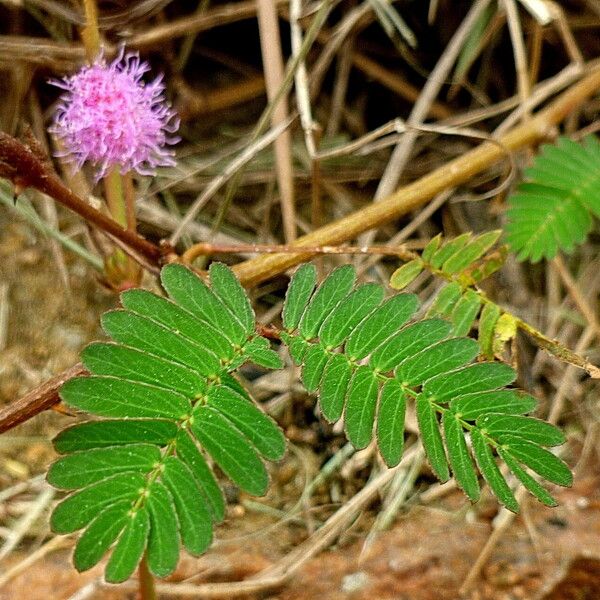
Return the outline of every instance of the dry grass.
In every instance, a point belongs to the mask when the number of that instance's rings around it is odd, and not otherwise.
[[[420,247],[440,231],[449,237],[468,231],[480,232],[501,227],[504,197],[541,142],[561,132],[574,137],[597,130],[600,9],[597,0],[574,0],[562,4],[529,0],[406,2],[246,1],[213,4],[160,0],[116,1],[98,2],[100,31],[107,55],[123,43],[140,50],[166,78],[169,95],[182,117],[178,167],[161,172],[153,182],[137,181],[139,230],[152,242],[169,238],[181,255],[197,241],[217,245],[212,257],[229,262],[253,289],[259,323],[277,321],[288,268],[307,257],[299,253],[250,259],[256,244],[298,243],[305,246],[341,243]],[[577,561],[577,541],[590,550],[589,531],[599,531],[598,406],[596,387],[577,368],[560,363],[519,338],[509,359],[519,366],[520,385],[541,399],[540,415],[562,424],[570,436],[565,455],[578,474],[575,491],[563,493],[558,516],[529,502],[524,519],[514,520],[488,500],[469,508],[453,486],[433,484],[409,421],[408,454],[397,470],[385,471],[372,447],[357,453],[345,444],[339,428],[326,425],[298,384],[294,367],[273,374],[247,368],[242,373],[255,398],[279,421],[292,445],[285,460],[273,470],[273,489],[258,503],[229,489],[229,519],[214,549],[199,560],[186,559],[161,594],[185,597],[231,597],[239,593],[275,593],[277,598],[429,598],[442,580],[449,598],[461,592],[474,598],[533,598],[544,589],[550,599],[561,552]],[[98,315],[118,300],[97,281],[98,253],[107,241],[45,195],[29,191],[32,207],[13,209],[9,193],[0,205],[0,401],[6,405],[76,362],[79,350],[98,335]],[[47,439],[73,417],[46,412],[0,439],[0,598],[131,598],[131,586],[106,589],[97,570],[82,577],[70,572],[66,550],[73,542],[51,535],[46,522],[54,494],[40,476],[54,456]],[[79,29],[84,23],[79,3],[56,0],[0,0],[0,130],[16,136],[27,122],[49,153],[57,148],[45,130],[57,95],[46,80],[76,69],[85,57]],[[490,297],[545,333],[598,364],[599,352],[597,236],[571,257],[528,268],[511,260],[485,288]],[[363,279],[386,283],[398,260],[382,254],[333,255],[319,261],[323,270],[354,259]],[[71,173],[57,162],[65,183],[81,197],[97,203],[88,173]],[[426,305],[437,288],[430,280],[417,279],[412,288]],[[409,561],[411,545],[421,548],[411,567],[392,566],[393,548]],[[315,556],[335,542],[338,549],[323,562]],[[560,527],[571,527],[575,542],[569,545]],[[386,556],[387,569],[373,558],[374,549]],[[388,535],[380,532],[401,515],[402,519]],[[551,103],[566,90],[568,102]],[[568,523],[548,529],[551,518]],[[447,543],[447,551],[435,553],[433,546]],[[157,286],[149,273],[143,284]],[[38,591],[25,587],[29,576]],[[558,540],[553,548],[543,536]]]

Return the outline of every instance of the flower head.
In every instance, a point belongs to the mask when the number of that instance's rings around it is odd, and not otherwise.
[[[122,48],[117,58],[112,62],[107,64],[102,55],[91,65],[85,66],[74,75],[51,83],[67,91],[61,96],[50,131],[56,134],[64,146],[63,156],[70,158],[80,169],[87,160],[97,167],[96,181],[106,175],[115,166],[123,173],[133,170],[144,175],[152,175],[158,166],[175,166],[174,151],[166,146],[178,142],[179,138],[172,135],[178,130],[179,120],[164,98],[164,86],[161,75],[149,83],[143,81],[142,77],[150,68],[147,62],[141,62],[138,52],[127,52]]]

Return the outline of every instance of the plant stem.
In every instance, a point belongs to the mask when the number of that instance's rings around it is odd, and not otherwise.
[[[498,139],[498,143],[486,142],[408,185],[402,187],[386,198],[316,230],[292,243],[297,248],[339,244],[351,239],[366,231],[394,220],[420,207],[441,191],[460,185],[499,160],[506,158],[506,151],[514,151],[544,139],[551,133],[553,126],[560,122],[579,105],[600,88],[600,69],[596,69],[566,91],[529,121],[514,128]],[[240,263],[233,269],[245,286],[255,285],[311,258],[314,253],[308,251],[298,254],[278,254],[263,256]]]
[[[80,34],[85,47],[87,57],[90,62],[94,61],[100,52],[100,38],[98,26],[98,19],[96,1],[94,0],[83,0],[85,15],[85,26]]]
[[[153,575],[149,572],[145,553],[140,562],[138,570],[139,580],[139,584],[140,600],[157,600],[157,596],[155,588],[155,583]]]
[[[117,168],[113,168],[104,179],[104,184],[105,196],[109,211],[114,220],[123,227],[129,229],[128,225],[124,198],[122,178]]]
[[[104,179],[105,196],[109,211],[116,222],[127,230],[133,233],[136,229],[135,212],[135,195],[130,173],[124,177],[115,166]],[[116,289],[123,289],[138,284],[141,278],[141,270],[138,263],[121,249],[117,248],[107,257],[105,265],[105,275],[109,283]]]

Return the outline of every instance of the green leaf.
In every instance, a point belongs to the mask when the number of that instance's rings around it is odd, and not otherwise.
[[[47,477],[48,481],[52,486],[66,490],[72,490],[84,487],[122,472],[144,473],[150,471],[161,460],[161,454],[158,447],[150,444],[137,444],[108,448],[99,448],[71,454],[56,461],[49,470]]]
[[[461,251],[456,253],[445,261],[441,270],[448,274],[456,274],[466,269],[485,254],[498,240],[502,232],[501,230],[496,230],[488,232],[476,237],[465,246]]]
[[[249,299],[239,281],[232,272],[226,265],[217,262],[210,265],[209,272],[211,288],[215,294],[229,310],[234,319],[238,321],[242,326],[247,336],[251,335],[254,331],[255,323],[255,316]]]
[[[478,339],[482,354],[486,359],[494,359],[494,346],[495,328],[502,311],[499,306],[493,303],[485,303],[481,312],[478,331]]]
[[[185,431],[181,431],[178,436],[176,442],[176,448],[177,456],[191,471],[208,507],[212,517],[215,522],[220,522],[224,519],[225,513],[225,502],[222,491],[217,482],[213,473],[207,464],[206,461],[198,449],[195,443]]]
[[[383,372],[393,369],[406,358],[438,342],[447,337],[451,329],[450,323],[439,319],[427,319],[406,327],[383,343],[372,355],[369,364],[373,369]]]
[[[73,557],[74,566],[80,572],[84,571],[93,567],[103,558],[124,528],[127,521],[127,514],[131,507],[131,502],[125,502],[117,503],[103,511],[93,520],[83,533],[76,545]]]
[[[105,578],[110,583],[119,583],[125,581],[132,575],[141,559],[145,549],[149,533],[150,527],[148,512],[144,509],[140,509],[130,516],[120,537],[113,551],[105,571]]]
[[[561,137],[555,146],[544,145],[541,152],[536,158],[532,167],[526,171],[527,182],[521,184],[514,195],[509,198],[506,230],[509,244],[519,259],[536,262],[542,258],[553,258],[559,249],[570,253],[576,245],[582,243],[592,228],[591,212],[600,217],[600,156],[597,151],[598,140],[590,136],[582,145]]]
[[[432,256],[430,263],[434,268],[441,268],[447,260],[461,251],[471,239],[472,235],[471,233],[465,233],[446,243]]]
[[[256,336],[246,343],[243,350],[244,352],[244,359],[248,359],[255,364],[266,368],[275,370],[283,368],[283,362],[277,353],[270,348],[269,340],[260,336]]]
[[[474,420],[480,416],[489,413],[520,414],[524,414],[532,411],[536,406],[536,400],[532,397],[516,390],[499,390],[488,392],[477,392],[459,397],[452,400],[450,404],[451,409],[458,414],[465,420]]]
[[[530,475],[526,472],[510,454],[499,447],[498,450],[499,455],[519,481],[540,501],[547,506],[552,507],[556,506],[557,504],[556,500]]]
[[[401,460],[404,444],[404,430],[406,406],[406,397],[401,385],[395,379],[389,379],[381,389],[379,404],[377,424],[377,438],[379,450],[384,460],[389,467],[396,466]]]
[[[354,268],[350,265],[345,265],[334,270],[319,287],[313,296],[300,322],[300,330],[303,337],[308,340],[314,338],[324,320],[335,307],[350,291],[355,282],[356,276]]]
[[[438,374],[445,373],[471,362],[478,354],[478,343],[468,338],[454,338],[440,342],[410,356],[404,359],[395,369],[395,376],[406,386],[417,385]]]
[[[347,358],[342,354],[333,354],[329,360],[325,368],[320,389],[319,397],[321,412],[326,419],[331,422],[337,421],[341,417],[352,370]]]
[[[282,433],[273,420],[261,411],[255,404],[228,387],[220,386],[213,386],[207,396],[206,403],[224,416],[242,433],[249,439],[261,455],[270,460],[278,460],[282,458],[285,452],[285,439]]]
[[[416,413],[423,446],[428,459],[433,471],[442,483],[447,481],[450,476],[447,460],[435,410],[427,398],[420,394],[416,400]]]
[[[478,501],[480,494],[477,474],[473,465],[466,443],[462,426],[458,416],[450,411],[446,411],[443,416],[443,422],[446,445],[448,452],[448,456],[454,476],[458,484],[464,491],[469,498],[474,502]]]
[[[390,285],[393,289],[400,290],[404,289],[407,286],[423,271],[424,267],[423,262],[419,259],[415,259],[406,263],[394,271],[390,279]]]
[[[350,383],[345,414],[345,430],[349,440],[357,448],[366,447],[372,438],[378,391],[378,382],[372,370],[366,366],[358,366]]]
[[[491,413],[482,415],[477,418],[477,426],[485,431],[492,437],[502,442],[504,435],[516,436],[544,446],[555,446],[565,443],[565,436],[558,428],[551,424],[535,418],[515,415],[497,414]]]
[[[127,311],[115,310],[103,314],[102,323],[105,331],[113,339],[123,344],[178,363],[187,366],[205,376],[216,376],[221,366],[218,357],[204,348],[191,343],[177,333],[166,328],[149,319]]]
[[[91,421],[71,426],[61,431],[53,441],[56,451],[63,454],[88,449],[148,442],[158,446],[164,446],[174,439],[177,433],[177,426],[173,421],[143,419],[139,420],[129,419],[127,420],[113,420]]]
[[[215,326],[230,343],[236,345],[241,345],[247,337],[247,333],[241,323],[236,319],[232,317],[231,312],[197,275],[182,265],[172,264],[164,267],[161,271],[161,279],[163,286],[169,295],[178,305],[187,310],[198,318]]]
[[[286,344],[289,353],[294,363],[298,366],[302,364],[306,352],[310,346],[305,340],[299,337],[292,337],[282,332],[281,337],[282,341]]]
[[[513,369],[504,363],[477,363],[449,373],[436,376],[426,382],[423,387],[424,394],[430,397],[434,397],[438,402],[460,395],[491,390],[505,386],[513,382],[515,378],[515,373]]]
[[[519,437],[507,435],[503,436],[502,445],[504,450],[509,453],[517,460],[525,465],[545,479],[553,483],[563,486],[571,486],[573,479],[572,473],[564,462],[549,451],[541,447],[534,443]]]
[[[173,302],[142,289],[132,289],[121,293],[121,303],[125,309],[140,316],[145,317],[171,331],[200,348],[205,348],[214,355],[223,358],[231,358],[234,354],[234,347],[212,324],[197,318],[191,313],[183,309]]]
[[[397,294],[386,301],[360,323],[349,336],[345,349],[346,354],[353,360],[362,359],[372,352],[394,332],[405,324],[418,309],[418,298],[412,294]]]
[[[479,430],[473,429],[470,433],[474,455],[480,471],[495,495],[506,508],[515,513],[519,512],[519,505],[506,481],[497,466],[490,448]]]
[[[115,504],[120,500],[133,502],[145,484],[145,479],[139,473],[123,473],[111,477],[89,486],[69,496],[56,506],[51,517],[51,526],[53,531],[57,533],[69,533],[79,530],[87,525],[105,508]]]
[[[462,296],[462,288],[458,282],[453,282],[444,286],[439,292],[427,313],[428,317],[440,315],[441,316],[449,316],[452,312],[456,304]]]
[[[437,251],[440,246],[442,242],[442,235],[438,234],[430,240],[431,241],[427,244],[422,253],[422,260],[429,263],[433,254]]]
[[[283,325],[286,330],[291,331],[295,330],[300,322],[316,284],[317,273],[316,268],[313,264],[308,263],[299,267],[294,274],[287,289],[282,315]]]
[[[127,417],[182,418],[191,411],[190,401],[184,396],[172,391],[146,384],[137,383],[106,376],[74,377],[62,386],[60,393],[61,398],[70,406],[97,415],[111,417]]]
[[[355,327],[383,301],[384,289],[378,284],[364,284],[353,291],[327,316],[319,331],[320,342],[328,348],[334,348],[342,344]]]
[[[237,485],[248,493],[259,496],[264,495],[268,485],[268,476],[264,465],[253,447],[244,435],[232,426],[231,422],[211,407],[201,407],[195,411],[193,418],[192,429],[198,440],[227,476]]]
[[[322,377],[325,366],[329,358],[329,353],[324,350],[320,344],[309,345],[304,355],[304,362],[302,370],[302,380],[305,387],[309,393],[316,391]]]
[[[481,304],[481,300],[478,294],[472,290],[467,290],[463,296],[459,300],[452,311],[451,318],[453,326],[453,331],[456,336],[464,336],[468,334],[471,329],[479,311]]]
[[[106,375],[141,383],[145,383],[176,391],[182,394],[193,397],[202,392],[206,389],[206,379],[193,370],[187,367],[167,359],[152,355],[142,351],[112,343],[92,343],[82,351],[82,362],[89,371],[96,375]]]
[[[176,567],[179,556],[179,547],[178,524],[174,508],[174,502],[169,492],[161,482],[155,480],[148,491],[147,504],[151,524],[147,551],[148,568],[153,574],[159,577],[164,577],[170,574]]]
[[[176,510],[179,523],[179,531],[184,545],[188,552],[196,556],[201,554],[209,547],[212,540],[212,520],[206,500],[199,488],[191,471],[183,462],[173,457],[168,457],[164,462],[164,469],[162,475],[162,480],[172,496]]]

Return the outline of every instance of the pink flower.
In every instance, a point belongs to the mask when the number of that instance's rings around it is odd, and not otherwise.
[[[60,98],[51,131],[62,141],[64,148],[62,155],[67,157],[80,168],[87,160],[96,166],[96,182],[115,166],[123,173],[134,170],[143,175],[154,175],[156,166],[175,166],[174,151],[166,146],[178,142],[179,138],[172,135],[178,130],[179,120],[164,98],[165,87],[160,76],[148,83],[141,78],[150,68],[147,62],[141,62],[138,52],[127,52],[122,48],[117,58],[108,65],[102,55],[90,66],[85,66],[77,73],[60,81],[50,82],[66,91]]]

